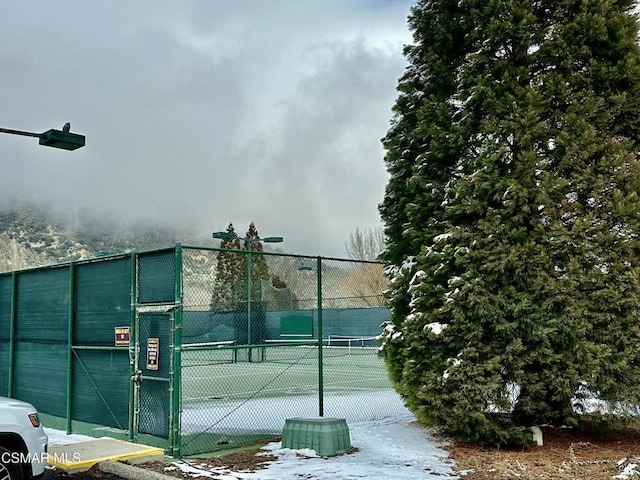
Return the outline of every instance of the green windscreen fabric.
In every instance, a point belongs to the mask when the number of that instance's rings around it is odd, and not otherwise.
[[[67,346],[62,344],[43,344],[32,342],[17,342],[15,356],[15,371],[13,397],[32,403],[40,412],[62,417],[66,416]]]
[[[12,276],[6,275],[0,275],[0,396],[7,396],[9,387],[10,349],[11,310]]]
[[[10,355],[10,343],[7,341],[0,341],[0,396],[8,396],[9,390],[9,371],[10,365],[9,361]]]
[[[76,287],[75,296],[74,345],[114,346],[114,327],[129,326],[131,321],[131,257],[126,257],[105,261],[78,265],[75,274]]]
[[[11,309],[12,279],[11,275],[0,275],[0,341],[8,340],[10,333]]]
[[[55,268],[22,272],[17,277],[18,286],[17,305],[17,338],[21,341],[37,341],[49,343],[67,343],[67,338],[69,303],[69,266]]]
[[[14,385],[14,397],[30,402],[41,412],[64,417],[66,411],[67,357],[68,352],[69,286],[69,265],[53,268],[21,272],[17,275],[16,330]]]
[[[77,265],[75,273],[75,295],[74,346],[80,347],[85,346],[115,347],[115,327],[130,326],[131,320],[131,283],[132,257],[123,257]],[[73,352],[73,373],[72,410],[74,419],[113,427],[124,430],[128,428],[130,376],[129,354],[127,349],[119,350],[85,350],[76,347]]]
[[[124,430],[128,429],[129,396],[130,380],[128,351],[75,350],[73,357],[73,384],[72,403],[73,419],[108,426]]]
[[[140,254],[138,258],[138,303],[174,303],[175,295],[176,265],[176,257],[175,250]]]

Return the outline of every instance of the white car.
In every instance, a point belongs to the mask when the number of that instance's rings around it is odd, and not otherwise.
[[[26,480],[43,476],[47,462],[47,450],[48,438],[39,422],[37,410],[29,403],[0,396],[0,480]]]

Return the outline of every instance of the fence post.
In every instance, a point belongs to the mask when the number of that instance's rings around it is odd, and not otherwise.
[[[129,386],[129,412],[128,425],[129,433],[128,437],[129,441],[135,441],[136,437],[135,432],[136,427],[135,416],[135,391],[134,378],[136,366],[137,348],[136,315],[136,306],[137,300],[136,296],[137,288],[137,256],[133,251],[130,255],[131,266],[130,289],[130,322],[129,349],[129,354],[130,370],[129,375],[130,379]]]
[[[11,299],[10,304],[10,326],[9,349],[9,363],[7,397],[13,398],[14,371],[15,369],[15,337],[17,322],[17,272],[13,270],[12,275]]]
[[[323,306],[322,297],[323,292],[322,285],[322,258],[318,255],[316,268],[317,272],[317,293],[318,325],[318,380],[319,402],[319,416],[324,417],[324,396],[323,373],[323,327],[322,310]]]
[[[172,456],[176,457],[180,457],[180,443],[181,437],[180,426],[181,382],[181,354],[182,332],[183,302],[182,256],[182,248],[181,244],[176,244],[175,257],[175,302],[177,307],[174,312],[172,339],[172,367],[170,372],[171,384],[170,388],[172,405],[170,419],[170,447],[172,451]]]
[[[68,330],[67,341],[68,345],[67,356],[67,377],[66,400],[66,430],[69,435],[72,431],[72,406],[73,384],[73,338],[75,307],[75,263],[69,262],[69,290],[68,313]]]

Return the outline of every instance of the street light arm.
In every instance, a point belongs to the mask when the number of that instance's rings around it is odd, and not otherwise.
[[[236,239],[243,241],[250,245],[253,243],[257,243],[261,242],[268,243],[279,243],[283,242],[283,237],[267,237],[261,238],[257,237],[238,237],[235,233],[227,232],[212,232],[212,238],[217,239],[225,240]]]
[[[17,130],[12,129],[0,128],[0,133],[4,133],[23,136],[34,137],[38,138],[43,134],[33,132],[29,132],[25,131]]]

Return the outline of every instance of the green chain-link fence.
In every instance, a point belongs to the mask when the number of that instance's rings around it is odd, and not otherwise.
[[[383,360],[377,354],[377,337],[381,332],[381,324],[389,317],[382,298],[386,284],[382,265],[378,263],[247,251],[185,248],[183,257],[184,285],[182,337],[182,381],[181,454],[188,454],[232,447],[253,441],[278,436],[286,418],[300,416],[337,416],[353,421],[373,420],[404,412],[404,407],[391,387]]]
[[[45,425],[97,436],[107,435],[161,446],[174,455],[185,455],[234,447],[280,435],[285,418],[301,416],[338,416],[352,422],[377,419],[407,413],[389,381],[384,363],[377,353],[376,337],[388,315],[381,296],[386,286],[381,263],[268,253],[175,246],[171,249],[114,256],[0,275],[0,394],[30,401],[42,412]]]

